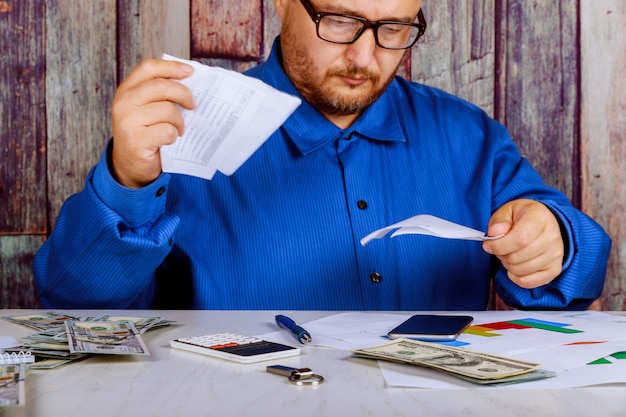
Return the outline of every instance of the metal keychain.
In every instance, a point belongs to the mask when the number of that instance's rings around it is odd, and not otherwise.
[[[295,385],[302,386],[315,386],[324,382],[324,377],[315,373],[309,368],[294,368],[281,365],[275,365],[271,366],[267,366],[266,371],[272,373],[279,375],[288,377],[289,382]]]

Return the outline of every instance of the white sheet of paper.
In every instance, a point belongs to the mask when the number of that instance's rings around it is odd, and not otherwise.
[[[257,79],[232,71],[170,56],[163,55],[164,59],[174,60],[187,63],[194,68],[194,73],[189,77],[179,81],[191,90],[196,104],[196,109],[190,111],[181,108],[185,126],[185,133],[174,144],[161,147],[160,153],[163,172],[187,174],[211,180],[218,170],[227,176],[233,174],[284,122],[299,105],[300,99],[277,90]]]
[[[598,385],[614,384],[622,386],[626,383],[626,360],[608,366],[596,365],[586,365],[558,372],[556,377],[516,384],[506,385],[497,387],[498,390],[519,389],[549,389],[582,387]],[[494,389],[487,386],[481,386],[435,370],[384,361],[377,361],[388,387],[447,389]]]
[[[497,389],[511,389],[522,388],[533,389],[586,386],[604,384],[626,384],[626,359],[611,359],[612,365],[585,365],[590,362],[624,350],[626,345],[626,317],[591,311],[573,312],[534,312],[512,310],[508,311],[474,311],[469,313],[474,317],[473,327],[483,324],[531,319],[549,323],[563,323],[564,327],[579,330],[578,334],[529,328],[524,330],[499,328],[490,336],[463,333],[458,339],[460,345],[479,352],[493,353],[541,362],[544,369],[557,372],[558,377],[498,387]],[[311,345],[347,350],[384,344],[386,332],[409,317],[409,313],[362,312],[345,312],[300,324],[312,335]],[[437,371],[401,364],[378,361],[388,387],[450,388],[483,388]],[[289,344],[294,342],[289,332],[279,330],[259,336],[264,339]],[[469,314],[466,312],[446,312],[446,314]]]
[[[0,352],[4,349],[12,348],[17,347],[21,345],[21,343],[17,341],[14,337],[10,336],[0,336]]]
[[[316,346],[330,347],[345,350],[349,350],[368,347],[387,342],[386,336],[389,331],[411,316],[407,314],[384,313],[380,312],[344,312],[301,324],[312,336],[311,345]],[[258,336],[271,341],[282,343],[293,343],[293,339],[289,332],[278,330],[278,331]]]
[[[468,240],[480,241],[497,239],[503,237],[504,235],[489,237],[484,232],[460,225],[431,215],[421,214],[409,218],[399,222],[375,231],[362,238],[360,242],[363,247],[373,239],[380,239],[386,236],[392,230],[397,229],[390,237],[408,234],[418,234],[434,236],[442,238]]]
[[[623,351],[626,347],[626,340],[615,340],[592,343],[583,343],[564,344],[546,348],[527,351],[520,354],[511,356],[530,361],[543,363],[545,369],[556,372],[561,372],[576,368],[599,359],[609,357],[617,352]],[[626,382],[626,373],[623,377],[623,382]],[[626,367],[626,360],[622,365]],[[604,369],[614,368],[615,367],[606,367]]]

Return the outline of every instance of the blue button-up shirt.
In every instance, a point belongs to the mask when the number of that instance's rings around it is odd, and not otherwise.
[[[483,310],[488,304],[491,280],[495,273],[495,287],[505,301],[519,308],[583,308],[601,294],[611,240],[595,222],[571,206],[563,194],[546,186],[515,146],[504,127],[471,104],[435,89],[396,77],[384,94],[347,129],[339,129],[305,101],[247,162],[231,176],[216,175],[211,181],[183,175],[164,174],[143,189],[128,189],[115,182],[108,167],[110,148],[89,175],[85,189],[67,200],[53,232],[34,262],[38,292],[46,307],[141,308],[388,310]],[[491,214],[504,203],[517,198],[531,198],[545,203],[562,222],[568,255],[561,275],[549,285],[531,290],[521,289],[507,279],[505,270],[475,242],[416,235],[385,238],[361,247],[358,240],[374,230],[418,214],[431,214],[475,229],[486,230]],[[300,96],[281,67],[277,42],[268,61],[247,73],[287,93]]]

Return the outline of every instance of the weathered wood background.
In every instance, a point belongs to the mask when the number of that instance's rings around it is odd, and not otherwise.
[[[264,60],[280,27],[271,0],[93,0],[0,0],[0,308],[38,307],[31,271],[32,256],[52,229],[61,204],[71,194],[81,189],[89,168],[96,162],[110,133],[109,108],[116,86],[140,59],[164,52],[242,71]],[[525,0],[462,0],[451,2],[424,0],[424,12],[429,24],[426,35],[408,55],[400,69],[401,75],[450,91],[477,104],[506,125],[522,151],[549,183],[565,192],[575,205],[599,221],[611,235],[613,244],[605,290],[598,306],[608,310],[623,310],[626,305],[626,75],[626,3],[622,0],[563,0],[556,2],[533,2]]]

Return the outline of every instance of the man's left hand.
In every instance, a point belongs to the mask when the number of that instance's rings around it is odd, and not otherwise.
[[[525,199],[511,201],[504,205],[493,214],[489,222],[488,235],[493,236],[505,234],[503,238],[483,242],[483,249],[488,253],[495,255],[507,270],[509,278],[520,287],[530,289],[550,283],[561,272],[564,253],[564,245],[558,221],[553,213],[544,205],[536,201]]]

